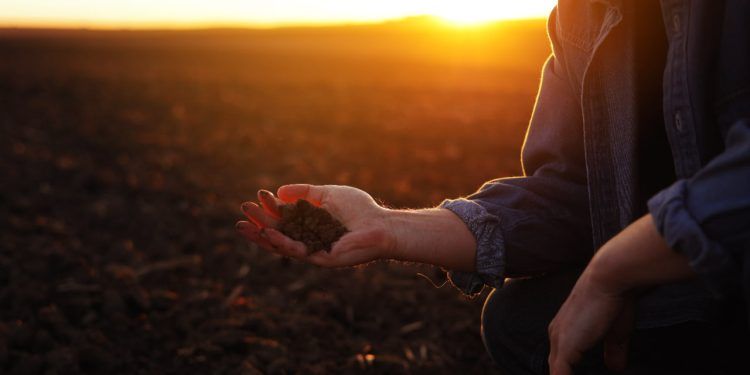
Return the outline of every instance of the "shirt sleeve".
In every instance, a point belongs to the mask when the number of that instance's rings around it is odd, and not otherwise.
[[[477,241],[476,273],[449,272],[448,277],[454,285],[466,294],[479,293],[484,285],[500,287],[506,277],[532,276],[579,263],[584,264],[593,254],[583,145],[582,122],[580,102],[566,73],[564,55],[555,39],[555,9],[549,19],[548,29],[554,52],[543,68],[542,80],[521,156],[524,176],[499,179],[487,182],[475,193],[465,198],[444,201],[440,206],[453,212],[465,223]]]
[[[440,206],[451,211],[459,217],[467,226],[476,239],[477,245],[476,266],[477,272],[473,273],[450,271],[448,275],[449,282],[464,293],[469,295],[479,293],[485,284],[495,288],[502,287],[505,271],[505,263],[503,237],[499,228],[500,223],[498,217],[489,213],[485,207],[475,201],[467,199],[445,200]]]
[[[704,276],[710,287],[719,295],[731,284],[737,283],[742,262],[750,248],[750,118],[737,120],[729,130],[725,139],[726,149],[690,179],[681,179],[649,200],[649,210],[654,218],[658,230],[672,248],[688,257],[694,270]]]
[[[723,141],[723,149],[695,174],[689,178],[679,180],[650,199],[649,208],[658,230],[673,249],[685,255],[693,268],[716,294],[721,296],[743,288],[747,298],[750,302],[750,69],[750,25],[747,21],[750,10],[750,1],[731,1],[724,5],[724,16],[720,25],[722,37],[716,43],[718,47],[715,54],[716,73],[712,78],[712,125],[717,129]]]

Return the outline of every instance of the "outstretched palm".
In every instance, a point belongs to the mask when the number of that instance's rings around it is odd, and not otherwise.
[[[281,186],[278,190],[278,198],[268,191],[262,190],[258,192],[259,205],[249,201],[242,205],[243,211],[250,221],[241,221],[237,223],[237,229],[244,237],[268,251],[327,267],[335,267],[348,266],[365,263],[385,257],[392,247],[390,232],[385,220],[388,210],[378,205],[370,195],[363,191],[352,187],[332,185],[318,186],[302,184]],[[278,207],[283,204],[295,202],[300,199],[304,199],[327,210],[351,231],[332,245],[331,253],[322,251],[308,255],[306,246],[301,242],[293,240],[275,229],[280,217]]]

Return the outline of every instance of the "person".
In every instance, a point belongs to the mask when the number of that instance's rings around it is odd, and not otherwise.
[[[241,235],[272,252],[326,267],[350,266],[385,258],[433,264],[449,269],[450,281],[467,294],[476,294],[485,285],[493,287],[482,312],[482,335],[488,352],[501,369],[510,374],[598,374],[616,370],[639,374],[750,373],[744,358],[748,353],[748,303],[750,293],[750,114],[750,1],[742,0],[560,0],[547,21],[553,53],[544,66],[541,84],[522,152],[523,176],[492,180],[468,197],[444,201],[439,207],[419,210],[394,210],[379,206],[366,192],[347,186],[286,185],[279,188],[276,197],[266,191],[259,192],[260,205],[247,201],[242,208],[250,220],[236,224]],[[278,205],[304,198],[328,210],[352,231],[333,244],[331,252],[306,253],[305,246],[273,229],[278,219]]]

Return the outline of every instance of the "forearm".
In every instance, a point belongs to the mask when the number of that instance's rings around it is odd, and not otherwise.
[[[422,209],[420,210],[390,210],[387,216],[388,225],[392,234],[390,257],[398,260],[431,264],[458,271],[472,272],[476,270],[476,240],[463,221],[450,211],[446,209]]]
[[[650,215],[646,215],[629,226],[609,241],[599,250],[590,263],[585,272],[590,277],[596,281],[606,285],[609,290],[620,293],[639,288],[679,281],[693,277],[695,274],[686,257],[670,248],[658,232]]]

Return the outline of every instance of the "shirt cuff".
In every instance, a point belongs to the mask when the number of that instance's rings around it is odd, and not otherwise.
[[[708,237],[690,211],[687,203],[688,191],[688,185],[686,180],[680,180],[657,194],[648,201],[648,207],[658,231],[672,249],[684,255],[689,259],[691,267],[698,273],[706,277],[710,289],[720,295],[736,268],[731,256],[722,245]]]
[[[444,200],[438,207],[450,210],[462,220],[474,236],[477,244],[476,257],[476,272],[468,272],[448,271],[448,278],[453,285],[466,295],[474,295],[481,292],[485,284],[494,288],[502,288],[505,270],[504,241],[500,224],[500,219],[496,216],[491,214],[482,206],[474,201],[466,199]]]

